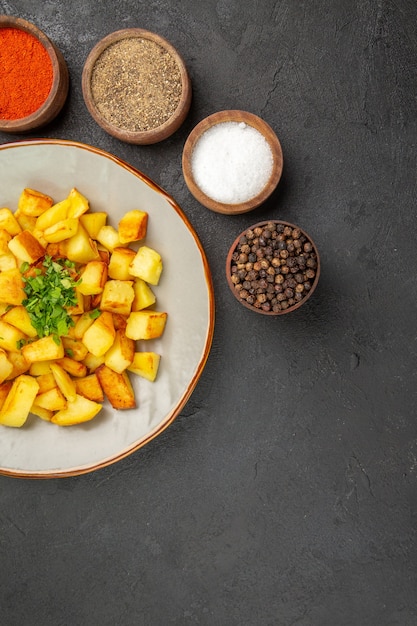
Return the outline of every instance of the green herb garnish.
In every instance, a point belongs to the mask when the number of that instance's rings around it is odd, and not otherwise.
[[[22,277],[25,284],[24,291],[27,297],[22,303],[28,312],[32,323],[37,332],[39,338],[53,334],[55,342],[59,343],[60,337],[68,334],[69,328],[75,324],[68,312],[68,308],[77,305],[75,286],[81,282],[77,278],[73,263],[66,259],[53,259],[49,256],[45,256],[42,264],[35,267],[25,263],[21,266]]]

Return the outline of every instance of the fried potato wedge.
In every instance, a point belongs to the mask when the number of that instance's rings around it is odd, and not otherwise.
[[[0,383],[3,383],[12,373],[13,369],[13,365],[10,361],[8,357],[8,353],[4,350],[0,348]]]
[[[126,336],[135,340],[152,339],[160,337],[164,331],[167,319],[167,313],[149,310],[132,312],[127,319]]]
[[[20,195],[17,207],[18,211],[27,216],[37,217],[42,213],[53,205],[53,198],[41,192],[30,188],[25,188]]]
[[[135,209],[125,213],[119,222],[118,227],[119,238],[122,243],[128,243],[141,240],[145,237],[147,232],[148,216],[146,212]]]
[[[158,285],[163,268],[162,258],[158,252],[147,246],[143,245],[138,250],[129,268],[131,273],[136,277],[141,278],[152,285]]]
[[[112,345],[105,355],[104,364],[116,372],[121,373],[131,364],[133,359],[135,350],[135,342],[131,339],[127,337],[124,330],[120,329],[116,331],[116,333],[114,341]]]
[[[66,408],[58,411],[52,416],[51,421],[53,423],[60,426],[71,426],[80,424],[91,420],[101,411],[102,405],[87,398],[77,393],[76,398],[73,402],[68,402]]]
[[[63,358],[64,354],[64,347],[62,341],[55,342],[54,336],[50,335],[39,339],[22,347],[22,352],[28,362],[32,363],[36,361],[49,361]],[[0,327],[1,325],[1,319],[0,321]]]
[[[130,380],[126,371],[119,374],[103,364],[96,369],[96,374],[103,390],[110,403],[114,409],[131,409],[136,407],[136,401],[134,392]]]
[[[66,399],[58,387],[54,387],[46,392],[40,393],[36,396],[36,404],[39,406],[54,412],[66,408],[67,404],[67,400]]]
[[[0,424],[12,427],[21,427],[26,421],[33,403],[38,392],[39,387],[36,379],[28,375],[23,374],[14,379],[9,392],[0,411]]]
[[[71,379],[69,375],[62,366],[57,363],[51,363],[52,374],[55,380],[57,385],[61,392],[68,402],[74,402],[76,398],[76,387],[75,382]]]
[[[108,351],[113,343],[116,332],[114,328],[113,319],[111,313],[104,311],[100,315],[86,331],[83,336],[82,341],[89,352],[97,356],[102,356]]]
[[[126,368],[131,372],[144,378],[151,382],[155,381],[158,372],[160,361],[160,355],[154,352],[136,352],[131,364]]]
[[[27,230],[23,230],[23,231],[14,236],[8,243],[9,248],[16,258],[31,264],[34,263],[45,254],[45,248],[31,232]]]
[[[84,377],[75,380],[76,390],[77,394],[81,395],[95,402],[104,403],[104,394],[98,378],[96,374],[92,373]]]
[[[25,298],[24,285],[21,272],[17,267],[14,267],[0,272],[0,303],[6,303],[12,305],[21,305]]]

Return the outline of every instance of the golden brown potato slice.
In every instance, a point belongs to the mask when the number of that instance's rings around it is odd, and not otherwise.
[[[8,310],[2,317],[3,321],[8,323],[17,328],[29,337],[33,338],[37,336],[37,331],[33,326],[29,315],[26,308],[22,305],[18,305]]]
[[[25,339],[25,335],[20,330],[4,321],[0,318],[0,348],[1,348],[9,352],[17,352],[19,349],[19,342],[24,339]]]
[[[11,236],[5,229],[1,228],[0,231],[0,255],[10,254],[10,250],[8,246],[8,242],[10,241],[12,237]]]
[[[163,268],[162,258],[156,250],[144,245],[139,248],[130,266],[130,271],[134,276],[142,279],[152,285],[158,285]]]
[[[58,386],[57,385],[55,378],[51,372],[44,374],[42,374],[36,377],[37,383],[38,381],[39,389],[38,394],[41,394],[54,388]]]
[[[45,249],[29,230],[25,230],[16,235],[9,241],[8,246],[10,250],[17,258],[30,264],[34,263],[45,254]]]
[[[45,421],[46,421],[50,422],[54,412],[39,406],[38,406],[35,401],[32,405],[30,412]]]
[[[119,238],[122,243],[128,243],[141,240],[145,237],[147,232],[148,216],[146,212],[135,209],[130,211],[126,212],[119,222],[118,227]]]
[[[121,374],[131,363],[133,359],[135,348],[135,342],[131,339],[127,337],[124,330],[121,329],[117,330],[113,344],[106,353],[104,363],[113,370]]]
[[[32,363],[36,361],[47,361],[61,359],[64,355],[64,347],[61,340],[58,344],[52,335],[48,335],[22,347],[22,352],[28,363]]]
[[[129,267],[135,256],[135,251],[130,248],[118,247],[120,248],[115,248],[110,257],[108,268],[108,274],[110,278],[121,280],[132,280],[133,276],[130,272]]]
[[[83,378],[76,379],[75,383],[77,393],[93,401],[102,403],[104,400],[104,394],[98,378],[96,374],[93,373]]]
[[[74,187],[71,190],[67,198],[70,200],[70,205],[68,213],[69,217],[78,218],[89,210],[89,202],[87,198],[82,194]]]
[[[51,411],[56,411],[64,409],[67,405],[67,401],[66,399],[58,387],[54,387],[46,392],[40,393],[36,396],[36,404],[41,407]]]
[[[163,333],[165,328],[168,313],[149,310],[132,312],[127,319],[126,336],[134,340],[151,339],[160,337]]]
[[[4,350],[0,348],[0,383],[3,383],[12,373],[13,369],[13,365],[10,361],[8,357],[8,353]]]
[[[81,340],[84,334],[88,328],[92,325],[94,321],[94,317],[92,316],[90,312],[86,312],[79,316],[75,324],[74,329],[74,338],[76,339]]]
[[[81,223],[80,223],[76,234],[69,239],[65,240],[65,256],[71,261],[82,264],[85,264],[93,260],[99,260],[100,256],[98,252],[97,244],[94,240],[90,238],[87,232],[84,228]]]
[[[63,220],[67,218],[70,205],[70,202],[67,197],[66,199],[54,204],[39,215],[36,222],[36,229],[43,232],[43,231],[52,226],[58,222]]]
[[[20,195],[18,202],[18,211],[27,216],[37,217],[47,209],[53,205],[53,201],[52,197],[33,189],[25,188]]]
[[[62,338],[62,342],[64,347],[65,354],[71,358],[77,361],[82,361],[88,353],[86,346],[82,342],[82,340],[80,340],[66,336]]]
[[[82,341],[89,352],[96,356],[100,356],[104,355],[113,343],[115,335],[113,320],[111,313],[104,311],[100,315],[86,331],[83,336]]]
[[[51,363],[51,367],[52,373],[57,385],[61,392],[68,402],[73,402],[76,398],[76,386],[74,381],[70,377],[66,370],[61,367],[58,363]]]
[[[107,219],[107,213],[103,212],[93,212],[91,213],[85,213],[79,217],[81,223],[84,227],[92,239],[97,240],[97,236],[101,228],[106,225]]]
[[[43,235],[44,239],[47,243],[59,243],[70,238],[76,234],[78,229],[79,223],[78,218],[68,217],[64,219],[57,222],[49,227],[43,231]]]
[[[113,226],[109,225],[105,225],[100,228],[96,238],[99,243],[105,248],[111,252],[113,252],[115,248],[122,247],[123,245],[120,241],[118,232]]]
[[[30,365],[25,358],[22,352],[18,352],[8,351],[8,358],[11,363],[13,367],[11,374],[8,377],[8,379],[12,379],[24,373],[29,372]]]
[[[78,291],[85,296],[90,295],[101,294],[107,280],[107,264],[100,260],[95,260],[87,263],[84,268],[81,275],[81,282],[78,286]]]
[[[87,368],[84,362],[80,362],[68,356],[64,356],[63,358],[56,360],[56,363],[62,367],[70,376],[77,377],[84,377],[87,373]]]
[[[24,284],[22,279],[22,275],[19,269],[16,267],[0,272],[0,302],[4,302],[13,305],[21,305],[26,296],[24,290]]]
[[[6,230],[12,237],[16,235],[22,231],[22,229],[19,224],[12,212],[9,208],[3,207],[5,208],[0,208],[0,229]]]
[[[12,386],[13,382],[10,380],[11,381],[7,381],[0,384],[0,409],[2,408],[10,390]]]
[[[156,302],[156,297],[152,290],[146,282],[140,278],[136,278],[133,285],[135,297],[132,303],[132,311],[138,311],[149,307]]]
[[[129,378],[126,372],[119,374],[103,364],[96,369],[96,374],[103,390],[113,408],[118,409],[131,409],[136,407],[135,395]]]
[[[67,403],[67,407],[66,408],[56,412],[51,418],[51,422],[60,426],[70,426],[83,423],[92,419],[99,413],[102,408],[102,404],[94,402],[83,396],[77,394],[75,401]]]
[[[144,378],[154,383],[158,372],[160,360],[160,355],[154,352],[136,352],[132,362],[127,369],[131,372]]]
[[[33,403],[37,394],[39,387],[36,379],[28,375],[22,374],[16,378],[13,382],[9,392],[0,411],[0,424],[12,427],[21,427],[26,421]]]
[[[112,313],[118,313],[122,315],[129,315],[134,297],[133,281],[116,280],[112,279],[107,281],[104,287],[100,303],[100,310]]]

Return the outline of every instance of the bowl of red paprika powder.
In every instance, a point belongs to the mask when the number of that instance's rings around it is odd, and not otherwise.
[[[62,54],[53,42],[35,25],[21,18],[0,14],[0,56],[2,65],[0,75],[0,131],[11,133],[22,133],[31,131],[45,125],[54,119],[62,109],[68,94],[69,84],[69,75],[67,66]]]

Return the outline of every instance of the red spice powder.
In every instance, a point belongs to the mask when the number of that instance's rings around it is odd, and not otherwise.
[[[44,46],[31,34],[16,28],[0,28],[0,118],[7,120],[21,119],[35,112],[45,101],[49,94],[52,85],[53,77],[52,63],[48,53]]]

